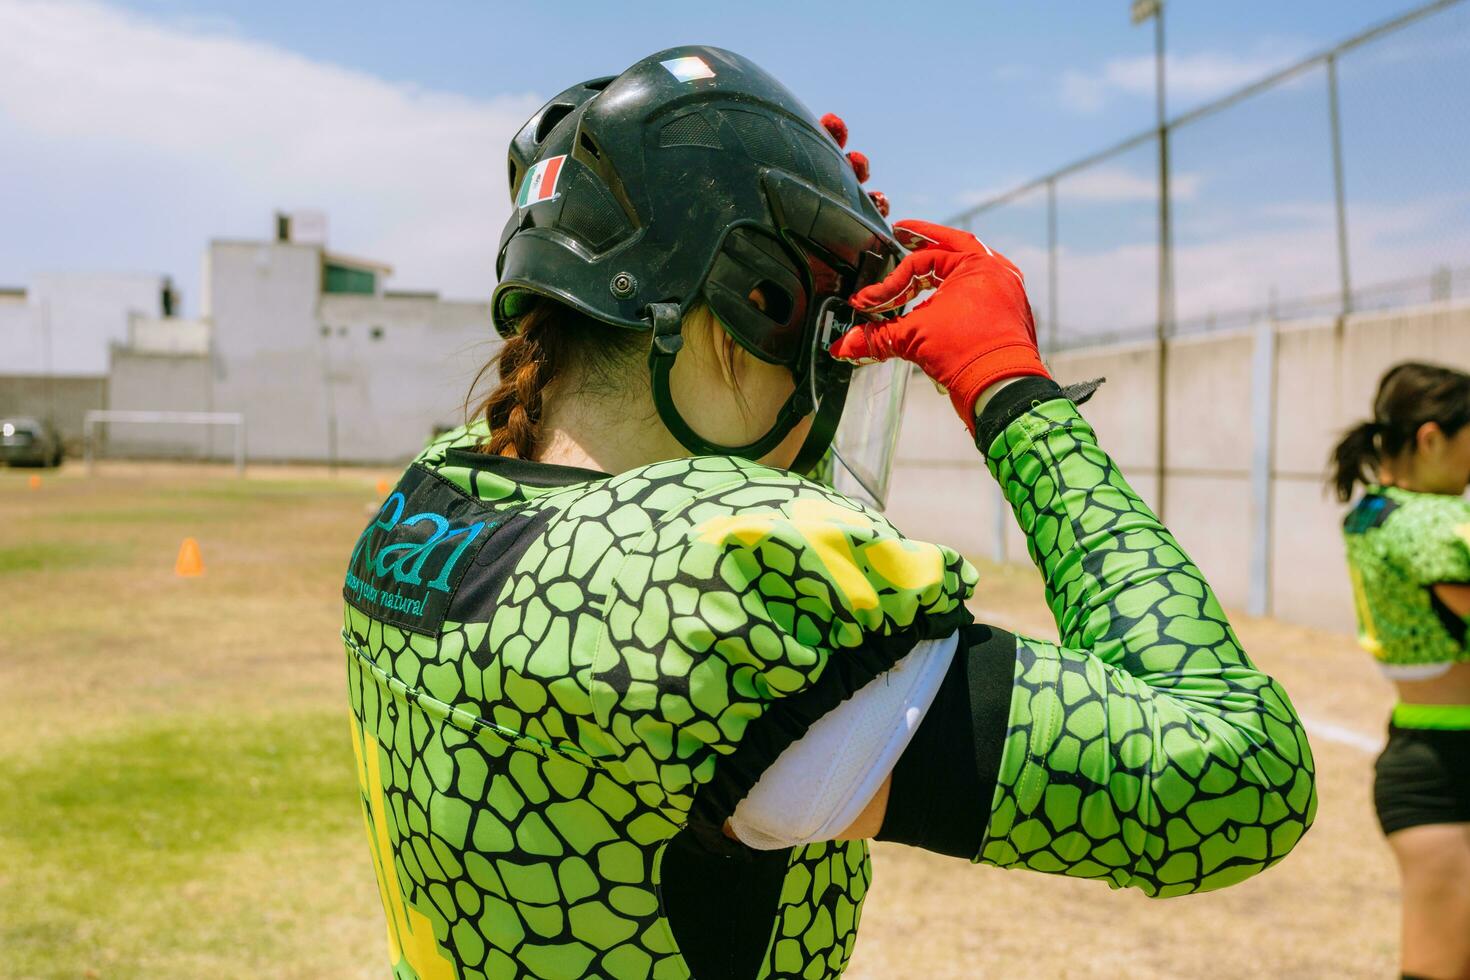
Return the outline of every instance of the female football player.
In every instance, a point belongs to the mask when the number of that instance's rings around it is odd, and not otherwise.
[[[474,424],[436,440],[411,466],[352,554],[344,629],[363,799],[396,967],[402,976],[835,977],[848,964],[870,875],[867,839],[896,841],[974,862],[1091,878],[1165,897],[1238,883],[1283,858],[1311,824],[1316,801],[1310,748],[1285,692],[1249,661],[1202,575],[1130,487],[1040,358],[1020,271],[967,233],[917,221],[889,227],[831,132],[764,71],[727,50],[692,46],[665,51],[554,97],[511,143],[507,174],[515,209],[502,240],[493,315],[504,340],[495,387]],[[981,459],[1004,489],[1046,584],[1061,642],[1022,637],[972,620],[976,570],[952,548],[911,540],[876,512],[805,476],[828,452],[859,362],[906,359],[944,386]],[[904,316],[896,312],[928,289],[934,295]]]
[[[1358,612],[1360,641],[1398,691],[1386,746],[1376,763],[1375,800],[1379,822],[1399,864],[1403,888],[1402,967],[1405,977],[1470,978],[1470,651],[1466,626],[1470,618],[1470,502],[1462,496],[1470,480],[1470,374],[1429,364],[1403,363],[1383,375],[1373,405],[1373,417],[1349,431],[1333,453],[1334,485],[1340,500],[1347,502],[1360,481],[1367,489],[1344,520],[1349,568]]]

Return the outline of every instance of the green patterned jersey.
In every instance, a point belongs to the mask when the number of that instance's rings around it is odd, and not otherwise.
[[[719,829],[764,769],[818,716],[893,664],[920,640],[949,634],[965,623],[975,570],[951,550],[906,540],[883,518],[821,486],[745,460],[711,456],[655,464],[612,476],[467,452],[485,433],[459,431],[436,442],[412,465],[354,549],[346,584],[345,639],[364,811],[388,920],[389,946],[399,977],[685,977],[692,971],[678,934],[723,934],[746,976],[836,976],[848,961],[870,872],[865,842],[830,842],[756,855],[729,843]]]
[[[1004,747],[986,837],[978,859],[987,863],[1103,880],[1163,897],[1222,887],[1250,877],[1286,856],[1314,820],[1317,800],[1311,751],[1300,722],[1283,689],[1248,659],[1208,584],[1168,531],[1131,489],[1071,403],[1055,398],[1034,406],[1004,429],[988,448],[987,463],[1004,489],[1045,584],[1061,643],[1019,638]]]
[[[1413,492],[1393,487],[1371,487],[1346,516],[1343,527],[1358,620],[1360,644],[1385,665],[1400,666],[1449,663],[1470,660],[1465,622],[1440,602],[1431,587],[1444,583],[1470,583],[1470,502],[1461,497]]]
[[[720,828],[765,770],[813,724],[924,641],[965,629],[976,571],[950,549],[907,540],[885,520],[826,488],[748,461],[711,456],[653,464],[615,476],[471,453],[484,431],[458,431],[435,443],[413,464],[355,545],[347,576],[344,635],[363,805],[397,977],[838,977],[848,963],[871,874],[865,842],[828,842],[757,852],[727,840]],[[987,651],[1001,696],[949,699],[993,716],[964,719],[977,744],[953,746],[953,765],[995,760],[976,805],[973,861],[1098,879],[1164,896],[1223,886],[1280,861],[1310,825],[1317,806],[1310,749],[1285,692],[1249,661],[1199,571],[1123,480],[1071,403],[1055,397],[1027,405],[988,446],[987,463],[1009,498],[1047,587],[1061,642],[1009,637]]]

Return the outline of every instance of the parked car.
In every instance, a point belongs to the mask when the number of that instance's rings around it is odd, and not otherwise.
[[[15,466],[60,466],[64,453],[60,433],[49,423],[31,417],[0,417],[0,462]]]

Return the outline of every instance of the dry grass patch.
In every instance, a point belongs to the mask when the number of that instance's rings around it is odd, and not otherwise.
[[[382,976],[386,965],[382,918],[355,796],[339,643],[341,575],[380,474],[266,470],[238,482],[225,469],[108,465],[95,480],[70,470],[30,491],[23,475],[0,470],[0,582],[6,592],[0,653],[0,941],[6,977],[253,976],[316,977]],[[1397,890],[1391,861],[1370,813],[1371,754],[1318,737],[1322,805],[1317,825],[1282,866],[1225,892],[1159,902],[1084,882],[978,867],[886,844],[875,847],[875,875],[850,976],[861,978],[1173,976],[1388,976],[1396,956]],[[1350,640],[1263,620],[1239,620],[1241,634],[1256,661],[1281,677],[1304,715],[1372,735],[1381,729],[1391,697]],[[1038,635],[1054,635],[1033,571],[986,569],[976,602],[984,619]],[[208,574],[196,580],[173,577],[173,559],[185,535],[199,538]]]

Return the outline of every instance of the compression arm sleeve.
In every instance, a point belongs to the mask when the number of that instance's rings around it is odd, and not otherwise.
[[[945,722],[944,704],[969,704],[970,744],[954,746],[948,756],[973,756],[975,770],[996,769],[973,859],[990,864],[1100,879],[1162,897],[1220,887],[1255,874],[1283,857],[1311,824],[1316,806],[1312,757],[1303,729],[1284,691],[1247,658],[1207,583],[1165,528],[1129,487],[1072,403],[1047,379],[1026,379],[1005,388],[986,407],[976,429],[988,466],[1003,488],[1045,582],[1047,599],[1058,624],[1060,643],[1016,636],[1012,686],[1003,725],[972,682],[969,696],[940,694],[895,773],[882,838],[920,843],[910,826],[917,796],[937,808],[946,785],[912,777],[910,756],[930,746]],[[1008,659],[990,641],[958,656],[950,676],[983,675],[986,664]]]
[[[859,817],[910,742],[949,671],[958,644],[959,633],[939,639],[922,641],[890,670],[880,674],[812,725],[802,737],[790,745],[762,775],[728,821],[733,834],[749,847],[769,850],[836,838]]]

